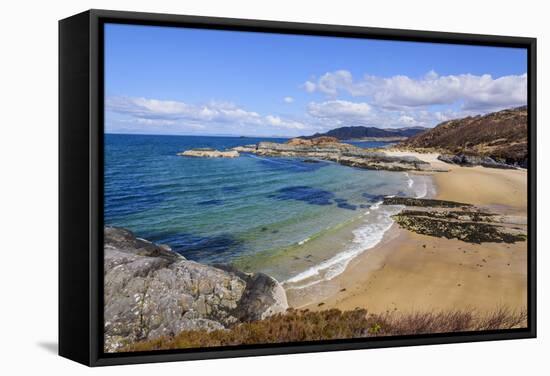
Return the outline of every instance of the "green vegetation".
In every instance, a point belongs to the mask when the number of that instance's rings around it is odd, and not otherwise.
[[[334,309],[321,311],[297,310],[289,309],[286,314],[279,314],[264,320],[240,324],[227,330],[205,331],[186,331],[171,337],[164,337],[127,346],[121,351],[146,351],[166,349],[196,348],[203,347],[294,342],[385,336],[457,332],[516,328],[525,327],[527,318],[526,311],[517,312],[501,307],[492,312],[483,314],[458,310],[453,311],[402,314],[396,312],[381,314],[369,314],[363,308],[344,312]]]

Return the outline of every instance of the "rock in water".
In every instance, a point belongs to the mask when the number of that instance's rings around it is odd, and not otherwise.
[[[277,313],[285,312],[288,307],[285,291],[277,281],[267,275],[259,273],[248,274],[226,266],[214,267],[187,260],[166,246],[158,245],[136,237],[129,231],[121,228],[105,227],[104,232],[104,346],[105,352],[114,352],[127,345],[137,341],[153,339],[162,336],[174,335],[185,330],[212,330],[223,329],[241,322],[263,319]]]
[[[176,154],[180,156],[194,157],[217,158],[236,158],[240,156],[239,152],[235,150],[221,151],[216,150],[212,149],[192,149]]]

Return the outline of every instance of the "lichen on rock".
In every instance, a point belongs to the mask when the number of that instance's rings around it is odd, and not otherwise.
[[[106,352],[114,352],[127,345],[139,341],[174,335],[186,330],[213,330],[224,329],[241,322],[263,319],[277,313],[285,312],[288,307],[286,296],[283,288],[276,280],[262,273],[247,274],[230,267],[205,265],[186,259],[166,246],[158,245],[136,237],[129,231],[121,228],[105,227],[104,232],[104,348]]]

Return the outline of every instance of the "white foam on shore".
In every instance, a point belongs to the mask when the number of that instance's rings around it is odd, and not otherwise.
[[[312,286],[324,280],[330,280],[344,272],[350,261],[365,251],[374,247],[382,240],[385,233],[392,225],[394,221],[391,219],[391,215],[395,214],[401,210],[401,207],[395,206],[389,206],[383,210],[376,210],[373,205],[372,209],[377,211],[371,212],[366,224],[358,228],[352,232],[354,236],[352,244],[343,251],[337,254],[331,258],[311,267],[304,271],[288,279],[283,283],[287,284],[294,284],[286,288],[297,289],[301,289]],[[306,283],[302,284],[294,285],[303,281]]]
[[[379,209],[381,204],[384,202],[382,201],[380,201],[375,203],[370,206],[370,209],[374,210],[378,210]]]
[[[412,188],[413,184],[414,186],[414,181],[407,172],[404,172],[404,173],[408,180],[407,179],[408,188]]]
[[[425,178],[420,176],[415,176],[416,180],[411,177],[408,172],[404,172],[404,173],[407,178],[407,182],[409,190],[410,189],[415,188],[413,189],[415,196],[415,198],[423,198],[427,196],[428,192],[428,185]]]
[[[422,183],[418,185],[419,187],[416,191],[416,198],[424,198],[427,194],[428,189],[427,188],[427,183],[424,181],[422,181]]]
[[[307,269],[283,282],[286,289],[302,289],[311,287],[321,282],[330,280],[343,273],[349,264],[353,259],[369,249],[374,247],[381,242],[385,234],[391,227],[394,222],[391,217],[402,210],[404,206],[385,206],[381,207],[382,201],[373,204],[361,216],[366,223],[353,231],[353,239],[351,243],[345,250],[322,262]],[[411,176],[405,172],[408,187],[416,198],[422,198],[435,195],[435,187],[430,182],[431,177],[427,176],[417,175]]]
[[[306,238],[298,242],[298,245],[302,245],[309,241],[310,240],[312,239],[308,237],[309,238]]]

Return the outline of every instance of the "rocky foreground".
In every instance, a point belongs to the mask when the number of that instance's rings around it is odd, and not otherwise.
[[[203,149],[194,149],[178,154],[184,156],[209,157],[223,153],[246,153],[263,156],[278,157],[295,157],[310,160],[323,160],[335,162],[347,166],[377,170],[400,171],[443,171],[433,168],[429,163],[412,156],[390,156],[380,151],[368,150],[341,142],[333,137],[319,137],[311,139],[304,139],[298,138],[292,139],[285,143],[263,142],[256,144],[235,147],[229,151],[210,150],[206,154]]]
[[[495,242],[500,243],[513,243],[527,240],[526,227],[526,217],[503,215],[486,211],[476,207],[470,204],[443,200],[394,197],[384,199],[383,204],[388,205],[403,205],[408,207],[392,217],[400,227],[419,234],[460,240],[471,243]]]
[[[164,245],[158,245],[136,237],[130,231],[120,228],[104,227],[104,348],[106,352],[115,352],[138,341],[151,340],[156,338],[176,335],[182,331],[199,330],[207,331],[225,329],[240,323],[264,319],[277,313],[285,312],[288,307],[285,291],[277,281],[263,273],[247,274],[226,266],[209,266],[188,260]]]

